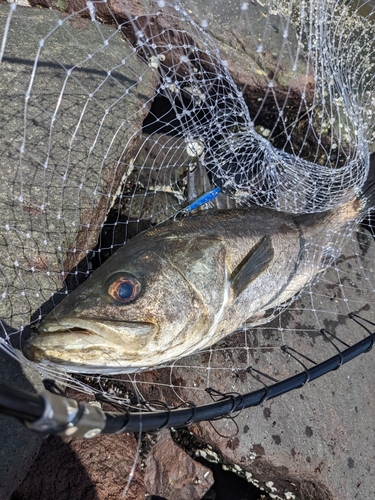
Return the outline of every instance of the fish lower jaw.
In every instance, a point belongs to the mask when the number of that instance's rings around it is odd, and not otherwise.
[[[147,336],[141,336],[137,340],[131,337],[114,335],[111,339],[111,331],[107,332],[107,335],[101,335],[89,330],[73,327],[65,330],[43,331],[33,336],[25,345],[23,351],[25,356],[31,361],[44,365],[53,365],[73,373],[92,374],[97,373],[110,374],[129,373],[145,369],[149,366],[149,360],[152,354],[148,348]],[[151,332],[153,327],[149,326]]]
[[[122,337],[127,338],[152,338],[158,330],[157,324],[140,321],[121,321],[102,319],[79,318],[69,318],[58,321],[42,322],[38,330],[40,335],[50,335],[70,336],[76,334],[88,334],[107,340],[112,343],[116,344],[121,343]]]
[[[62,369],[68,373],[91,374],[123,374],[159,368],[166,365],[174,360],[187,356],[197,351],[195,346],[186,351],[179,349],[172,349],[167,356],[165,350],[150,349],[130,352],[126,348],[117,346],[84,345],[84,344],[77,345],[51,346],[40,346],[30,343],[24,347],[24,354],[29,360],[45,366],[54,367]]]
[[[108,373],[114,374],[134,372],[145,368],[144,363],[138,358],[132,360],[128,352],[126,356],[121,352],[114,354],[114,349],[100,347],[82,348],[74,346],[65,346],[64,350],[53,348],[40,348],[33,345],[25,346],[24,353],[29,360],[45,366],[55,366],[63,369],[67,372],[87,374]]]
[[[41,366],[52,367],[64,370],[65,372],[74,374],[95,375],[99,374],[104,375],[117,375],[122,374],[133,373],[145,370],[149,367],[139,366],[118,366],[108,365],[108,366],[100,364],[101,365],[87,365],[79,363],[65,362],[60,361],[56,362],[44,359],[38,362]]]

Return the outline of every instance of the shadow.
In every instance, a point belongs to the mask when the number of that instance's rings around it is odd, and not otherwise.
[[[226,500],[230,498],[232,500],[271,500],[269,496],[266,493],[247,481],[246,479],[233,472],[222,469],[222,464],[210,462],[200,457],[195,457],[195,460],[205,466],[212,470],[214,477],[214,483],[210,490],[204,495],[203,500]]]
[[[69,443],[65,441],[59,436],[50,436],[43,442],[38,455],[31,466],[23,481],[13,494],[10,500],[33,500],[48,499],[71,500],[99,500],[96,487],[83,464]]]
[[[23,425],[20,421],[12,417],[0,414],[0,499],[7,499],[22,480],[23,479],[43,440],[43,436],[34,433]],[[19,362],[2,349],[0,349],[0,383],[3,384],[36,393],[35,385],[41,384],[40,377],[38,374],[30,371],[29,378],[26,376]],[[0,338],[4,338],[5,332],[19,342],[19,335],[10,335],[16,331],[7,324],[2,321],[2,328],[0,331]]]
[[[366,218],[361,222],[361,226],[372,234],[372,235],[375,239],[375,209],[374,209],[370,211],[369,212]],[[370,154],[370,168],[374,168],[372,167],[375,166],[375,153]]]

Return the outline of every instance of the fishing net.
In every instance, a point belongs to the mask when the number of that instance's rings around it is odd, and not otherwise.
[[[219,187],[219,196],[199,209],[258,206],[295,214],[315,213],[338,208],[359,194],[368,174],[374,134],[374,15],[370,4],[328,0],[239,2],[229,8],[226,2],[83,2],[31,0],[32,8],[15,4],[0,5],[2,41],[0,52],[1,110],[1,310],[2,326],[1,347],[24,366],[32,364],[18,350],[34,325],[122,245],[137,234],[168,219],[186,216],[186,207],[203,194]],[[373,220],[370,210],[359,212],[347,224],[321,230],[330,237],[318,239],[308,254],[321,256],[327,269],[309,278],[291,301],[280,303],[258,327],[246,326],[217,344],[153,370],[117,375],[71,375],[51,366],[38,367],[44,377],[90,395],[99,394],[125,410],[165,412],[183,405],[187,409],[259,390],[302,372],[303,376],[296,386],[310,379],[310,368],[335,356],[369,336],[369,332],[355,321],[374,321],[372,306],[375,295],[375,256]],[[231,413],[231,405],[220,414]]]

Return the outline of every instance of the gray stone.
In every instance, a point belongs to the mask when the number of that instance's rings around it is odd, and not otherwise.
[[[51,11],[18,7],[11,18],[0,75],[0,106],[3,132],[0,137],[2,183],[0,219],[2,260],[1,288],[4,292],[0,314],[12,327],[17,328],[29,323],[30,315],[60,287],[66,274],[95,246],[101,226],[118,192],[130,161],[134,157],[139,145],[140,137],[136,132],[140,130],[156,86],[154,71],[140,60],[131,46],[111,27],[100,25],[100,31],[94,23],[80,17],[69,19],[64,15]],[[9,7],[1,5],[0,22],[3,30],[9,14]],[[61,28],[58,24],[60,18],[65,20]]]
[[[0,72],[0,113],[1,117],[0,154],[1,181],[0,192],[0,233],[1,269],[0,275],[2,335],[18,341],[17,333],[29,324],[31,316],[37,321],[43,302],[50,309],[53,305],[50,297],[61,288],[65,277],[96,243],[100,229],[116,196],[130,162],[138,150],[140,137],[136,132],[140,130],[156,85],[154,73],[112,27],[100,26],[86,19],[72,18],[48,10],[17,7],[12,14],[9,6],[0,5],[0,33],[10,21]],[[34,434],[13,418],[0,417],[0,498],[6,500],[21,480],[40,445],[41,437]],[[42,390],[41,378],[37,370],[25,363],[22,370],[15,360],[1,353],[1,382],[30,390]],[[59,18],[65,22],[59,27]]]
[[[203,20],[207,21],[207,30],[218,48],[222,58],[226,60],[230,71],[239,88],[243,88],[246,96],[251,100],[255,100],[267,90],[270,77],[274,80],[277,94],[277,87],[283,88],[281,95],[285,97],[285,87],[300,97],[301,89],[306,83],[305,94],[313,90],[314,80],[312,70],[301,50],[298,31],[292,22],[288,23],[288,42],[284,39],[285,21],[282,17],[283,11],[280,4],[278,14],[269,6],[270,2],[248,2],[248,11],[241,10],[242,2],[222,0],[182,0],[181,3],[199,26]],[[179,36],[178,31],[187,27],[184,21],[180,21],[174,9],[164,6],[163,12],[170,12],[172,18],[163,14],[153,18],[151,25],[146,25],[150,18],[142,16],[155,13],[158,9],[157,4],[146,0],[108,0],[108,7],[118,19],[124,19],[124,12],[136,18],[135,22],[141,28],[146,27],[146,33],[150,31],[166,44],[170,41],[162,35],[163,29],[176,29],[174,43],[178,44]],[[31,5],[51,6],[69,12],[77,11],[86,5],[78,0],[66,0],[62,7],[62,2],[44,0],[30,0]],[[113,18],[106,5],[97,3],[96,8],[101,19],[112,22]],[[260,57],[258,49],[260,39],[262,39],[262,52]],[[249,30],[250,23],[254,30]],[[284,12],[289,16],[289,11]]]

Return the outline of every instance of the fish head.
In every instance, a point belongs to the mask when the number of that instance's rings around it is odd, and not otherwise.
[[[226,299],[228,286],[225,265],[225,249],[222,242],[205,238],[194,244],[182,238],[166,238],[159,240],[136,241],[138,237],[121,248],[114,254],[81,285],[64,299],[39,325],[38,332],[27,343],[24,350],[26,356],[33,361],[63,365],[69,371],[83,373],[122,373],[157,365],[201,348],[202,341],[209,332],[223,308],[223,303]]]

